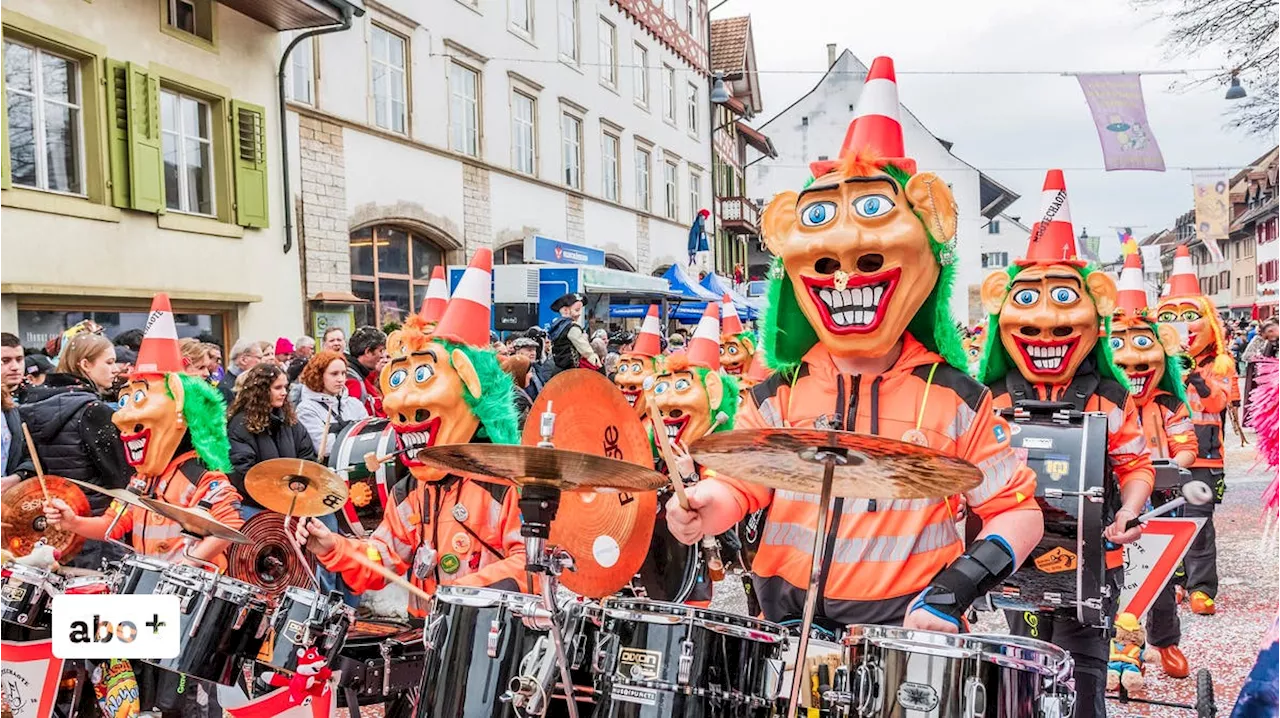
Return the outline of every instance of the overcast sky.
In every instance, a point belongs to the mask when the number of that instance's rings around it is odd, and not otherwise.
[[[1227,128],[1225,86],[1212,85],[1191,90],[1171,89],[1176,76],[1149,76],[1142,79],[1149,121],[1169,169],[1164,173],[1132,171],[1104,172],[1100,145],[1084,98],[1076,78],[1040,75],[918,75],[911,71],[1035,70],[1094,71],[1212,68],[1223,65],[1221,53],[1206,52],[1194,57],[1168,57],[1160,42],[1168,26],[1148,10],[1134,10],[1123,0],[971,0],[917,0],[911,3],[837,0],[729,0],[713,13],[713,18],[750,14],[765,110],[752,124],[759,125],[814,87],[826,66],[826,44],[833,42],[868,64],[876,55],[891,55],[899,73],[900,100],[937,136],[955,143],[951,152],[1023,196],[1007,212],[1032,224],[1046,168],[1064,167],[1075,227],[1103,237],[1103,260],[1119,252],[1111,225],[1129,225],[1138,238],[1171,225],[1176,217],[1192,207],[1191,173],[1174,167],[1243,167],[1276,144],[1274,138],[1252,137]]]

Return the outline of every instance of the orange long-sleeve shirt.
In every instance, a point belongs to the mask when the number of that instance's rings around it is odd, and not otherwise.
[[[1223,435],[1222,412],[1228,410],[1234,403],[1238,404],[1240,398],[1236,372],[1232,368],[1226,376],[1213,371],[1214,355],[1210,354],[1198,360],[1197,366],[1188,372],[1186,392],[1192,421],[1198,441],[1198,454],[1191,468],[1206,468],[1215,469],[1223,467]],[[1192,374],[1201,377],[1210,391],[1209,396],[1202,396],[1191,380]]]
[[[382,522],[367,540],[336,535],[336,548],[317,558],[327,569],[340,573],[355,594],[384,587],[386,578],[354,559],[355,554],[380,562],[431,595],[438,585],[488,586],[515,591],[529,591],[525,576],[526,554],[520,531],[521,523],[517,491],[450,476],[438,482],[421,482],[411,492],[412,476],[394,489],[395,503],[387,507]],[[434,566],[422,576],[414,574],[416,556],[422,546],[435,553]],[[429,605],[411,593],[409,609],[414,616],[426,615]]]
[[[1194,454],[1198,452],[1198,443],[1187,405],[1168,392],[1156,388],[1147,398],[1146,402],[1139,406],[1139,420],[1146,439],[1149,452],[1152,457],[1165,459],[1174,458],[1178,453],[1188,451]]]

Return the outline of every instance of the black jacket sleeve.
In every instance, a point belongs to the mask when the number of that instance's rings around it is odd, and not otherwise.
[[[318,461],[315,447],[305,427],[302,423],[298,422],[287,428],[292,434],[294,446],[298,458],[310,461]]]
[[[7,424],[11,435],[10,449],[6,465],[2,467],[4,476],[17,474],[22,480],[35,475],[34,462],[28,452],[26,443],[22,431],[22,421],[17,408],[14,407],[4,413],[4,420]]]
[[[125,488],[135,472],[125,458],[124,447],[118,430],[111,420],[113,412],[111,406],[101,401],[94,401],[85,407],[81,422],[81,437],[87,453],[102,479],[102,485],[108,488]]]
[[[251,505],[256,506],[256,502],[252,502],[245,490],[244,481],[246,472],[259,461],[257,442],[257,438],[248,431],[243,414],[237,414],[232,416],[228,422],[227,429],[230,448],[229,453],[232,469],[228,476],[232,484]]]

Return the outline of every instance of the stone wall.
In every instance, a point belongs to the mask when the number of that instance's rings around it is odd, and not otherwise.
[[[490,171],[486,168],[464,163],[462,168],[463,174],[463,226],[464,246],[468,259],[481,247],[493,248],[493,237],[490,202]]]
[[[351,292],[349,241],[345,189],[343,129],[338,125],[301,114],[299,121],[301,211],[300,216],[301,236],[305,251],[305,291],[312,296],[321,291]]]

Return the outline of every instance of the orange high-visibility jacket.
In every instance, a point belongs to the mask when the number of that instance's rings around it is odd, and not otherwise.
[[[753,388],[738,415],[736,428],[790,427],[813,428],[816,422],[837,428],[898,439],[918,425],[932,448],[965,459],[982,470],[983,480],[963,497],[976,514],[986,519],[1010,510],[1040,511],[1034,499],[1035,476],[1010,448],[1008,424],[993,413],[989,391],[906,334],[899,361],[882,375],[841,375],[826,348],[817,344],[806,354],[793,380],[778,373]],[[841,623],[901,623],[911,600],[964,551],[953,513],[958,499],[875,500],[835,498],[829,516],[825,558],[820,584],[822,616]],[[818,500],[816,495],[771,490],[737,478],[718,477],[732,489],[742,516],[770,506],[759,550],[753,564],[755,588],[766,618],[775,621],[801,613],[809,579]]]
[[[1232,405],[1238,405],[1240,398],[1236,372],[1232,368],[1225,377],[1213,371],[1214,355],[1211,353],[1198,361],[1198,366],[1188,372],[1188,380],[1186,392],[1190,409],[1190,415],[1199,443],[1199,450],[1192,468],[1211,468],[1218,469],[1223,467],[1223,437],[1222,412],[1229,410]],[[1192,373],[1201,376],[1211,391],[1210,396],[1202,397],[1189,381]]]
[[[1198,453],[1198,442],[1187,406],[1170,392],[1156,388],[1139,409],[1139,420],[1147,442],[1148,451],[1153,458],[1172,458],[1178,453],[1185,451]]]
[[[328,570],[339,572],[354,593],[383,588],[387,580],[352,557],[357,554],[382,563],[429,594],[433,594],[437,585],[487,586],[510,591],[527,591],[525,549],[520,532],[521,523],[517,490],[490,484],[483,484],[451,475],[438,482],[420,482],[411,492],[408,487],[416,480],[411,476],[395,487],[393,504],[385,510],[383,520],[367,540],[337,535],[335,549],[317,558]],[[416,556],[423,545],[435,551],[434,566],[422,577],[413,573]],[[408,610],[415,616],[425,616],[430,605],[411,593]]]
[[[209,501],[212,505],[209,511],[213,518],[238,531],[244,523],[240,516],[240,496],[225,474],[205,468],[195,451],[188,451],[173,458],[161,474],[153,480],[154,495],[168,503],[188,508],[196,507],[201,501]],[[182,561],[185,546],[181,525],[156,513],[132,506],[127,507],[109,538],[119,540],[127,534],[131,534],[131,543],[140,554],[150,555],[174,562]],[[122,507],[121,503],[114,501],[100,519],[110,519]],[[226,569],[225,552],[212,560],[221,567]]]

